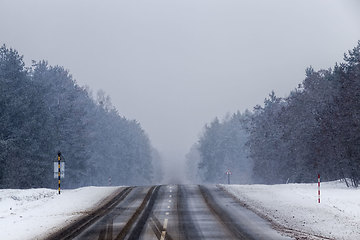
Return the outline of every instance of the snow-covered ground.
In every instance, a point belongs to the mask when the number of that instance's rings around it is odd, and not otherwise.
[[[331,239],[350,240],[360,239],[360,189],[347,188],[343,182],[338,181],[321,184],[321,203],[317,203],[317,184],[254,185],[219,185],[235,196],[249,208],[271,220],[277,226],[285,226],[287,231],[306,234],[323,236]],[[46,189],[34,189],[22,190],[0,189],[0,239],[12,240],[17,239],[40,239],[54,232],[83,214],[102,203],[104,199],[120,188],[117,187],[87,187],[73,190],[63,190],[60,196],[56,190]]]
[[[56,190],[46,189],[32,189],[22,190],[0,189],[0,239],[8,240],[39,239],[43,238],[48,234],[54,232],[66,224],[102,203],[104,199],[120,188],[117,187],[87,187],[71,190],[63,190],[59,196]]]
[[[347,188],[344,182],[337,181],[321,183],[321,203],[317,203],[317,184],[294,184],[272,185],[219,185],[233,195],[249,208],[271,220],[277,225],[281,225],[296,231],[308,233],[312,235],[318,235],[332,239],[351,240],[360,239],[360,189]]]

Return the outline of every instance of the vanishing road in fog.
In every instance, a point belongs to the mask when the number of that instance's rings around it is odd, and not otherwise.
[[[216,186],[180,185],[168,185],[166,186],[130,187],[123,188],[101,208],[85,216],[63,230],[53,235],[48,239],[144,239],[148,240],[203,239],[240,239],[273,240],[292,239],[283,236],[271,228],[270,223],[245,208],[227,193]]]

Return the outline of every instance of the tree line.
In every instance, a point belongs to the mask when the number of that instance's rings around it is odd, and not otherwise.
[[[314,182],[319,172],[323,180],[329,180],[344,179],[347,185],[358,186],[360,179],[360,40],[356,47],[344,54],[344,62],[335,64],[333,68],[315,71],[311,66],[306,71],[306,79],[285,98],[277,97],[273,91],[265,100],[263,106],[258,105],[254,107],[253,111],[247,111],[242,114],[238,113],[220,123],[216,118],[211,124],[206,126],[203,134],[192,151],[198,152],[187,155],[192,156],[197,156],[197,160],[192,157],[187,160],[197,162],[197,172],[191,174],[199,176],[201,180],[209,182],[217,182],[219,174],[229,165],[234,170],[236,175],[243,175],[241,171],[250,168],[252,182],[259,183]],[[236,181],[242,184],[241,178]]]
[[[111,177],[111,183],[115,185],[147,184],[159,180],[159,174],[153,174],[159,169],[160,161],[160,154],[152,147],[148,137],[137,121],[122,117],[103,91],[99,91],[94,98],[89,89],[78,85],[69,72],[61,66],[51,66],[45,61],[33,62],[32,67],[26,67],[22,56],[15,50],[3,45],[0,49],[0,188],[54,187],[56,182],[53,178],[53,162],[57,160],[57,152],[61,151],[66,164],[65,178],[62,185],[69,188],[90,185],[108,185]]]

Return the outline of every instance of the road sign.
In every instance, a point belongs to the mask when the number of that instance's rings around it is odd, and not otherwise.
[[[65,177],[65,162],[60,162],[60,177],[63,178]],[[58,177],[58,162],[54,162],[54,178],[57,179]]]

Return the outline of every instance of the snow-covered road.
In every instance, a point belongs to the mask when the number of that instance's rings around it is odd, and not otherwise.
[[[274,223],[275,229],[284,231],[295,237],[303,236],[303,239],[325,239],[316,237],[316,235],[331,239],[348,240],[360,239],[360,189],[347,188],[343,182],[337,182],[322,183],[321,194],[321,203],[317,203],[317,184],[252,185],[220,185],[220,187],[234,196],[245,206]],[[0,239],[12,240],[19,239],[41,239],[71,223],[77,218],[108,200],[110,196],[124,188],[116,187],[86,187],[78,189],[62,191],[62,195],[58,195],[56,190],[46,189],[34,189],[22,190],[0,189]],[[190,204],[195,195],[181,194],[176,193],[178,188],[183,189],[183,193],[197,187],[185,186],[179,187],[173,186],[174,191],[172,204],[178,202],[177,196]],[[173,212],[174,216],[169,218],[169,228],[174,236],[182,234],[177,229],[181,224],[187,226],[182,218],[176,219],[179,213]],[[163,211],[162,199],[171,202],[167,200],[166,190],[172,191],[162,186],[153,211],[157,214]],[[223,199],[215,201],[231,212],[236,212],[235,210],[228,207],[235,202],[229,200],[225,204]],[[193,219],[198,219],[198,214],[206,212],[198,211],[190,212]],[[212,189],[211,194],[215,196],[215,186],[208,186],[207,189]],[[148,225],[144,234],[153,234]],[[199,228],[205,224],[200,221],[195,221]],[[189,210],[183,210],[182,214]],[[222,196],[219,192],[217,196]],[[236,208],[236,204],[231,207]]]

